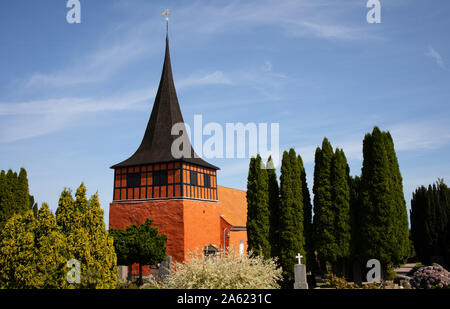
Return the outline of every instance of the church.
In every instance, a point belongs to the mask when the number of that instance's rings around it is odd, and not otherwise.
[[[165,56],[161,78],[151,114],[141,144],[133,155],[124,161],[112,166],[114,173],[113,201],[110,205],[109,222],[109,229],[124,229],[128,226],[141,224],[149,217],[153,222],[153,226],[157,227],[160,233],[166,234],[168,238],[166,245],[167,253],[176,262],[185,261],[191,252],[208,254],[232,247],[242,255],[247,249],[247,239],[246,224],[247,212],[246,191],[218,186],[217,172],[219,168],[198,157],[189,141],[191,157],[174,158],[171,149],[173,141],[180,136],[171,135],[172,125],[184,122],[177,96],[171,68],[168,33],[166,37]]]

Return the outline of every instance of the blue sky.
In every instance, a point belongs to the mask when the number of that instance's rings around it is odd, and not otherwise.
[[[39,202],[48,202],[54,211],[63,187],[75,189],[84,180],[90,196],[98,190],[107,223],[109,204],[112,200],[113,172],[109,167],[127,158],[137,149],[146,127],[161,73],[164,49],[165,23],[161,13],[168,7],[170,11],[170,38],[172,63],[179,100],[185,121],[192,125],[195,114],[201,114],[204,122],[280,123],[280,149],[296,148],[304,158],[310,190],[313,184],[313,152],[326,135],[334,147],[343,147],[353,176],[361,173],[363,137],[376,125],[392,133],[404,182],[405,198],[409,207],[412,192],[417,186],[434,182],[438,178],[450,179],[450,39],[450,3],[445,0],[426,1],[382,0],[381,24],[369,24],[366,20],[366,0],[226,1],[165,1],[81,0],[81,24],[67,24],[66,19],[66,1],[34,0],[1,0],[0,6],[0,169],[25,167],[28,172],[31,192]],[[220,166],[218,181],[220,185],[245,189],[248,159],[211,159],[211,163]]]

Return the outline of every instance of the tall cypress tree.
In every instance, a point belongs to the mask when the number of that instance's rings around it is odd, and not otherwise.
[[[0,228],[3,227],[7,220],[15,214],[23,214],[29,210],[34,205],[30,205],[30,199],[28,182],[26,170],[22,167],[18,175],[10,169],[6,174],[3,170],[0,173]]]
[[[303,223],[304,223],[303,210],[303,198],[300,166],[294,149],[290,149],[289,153],[286,150],[283,154],[280,181],[280,221],[279,225],[280,231],[280,263],[283,269],[286,282],[291,282],[293,279],[294,264],[297,264],[296,257],[298,253],[306,257]]]
[[[271,257],[279,257],[280,254],[279,249],[279,219],[280,197],[279,186],[275,168],[274,168],[272,159],[270,156],[267,163],[268,184],[269,190],[269,213],[270,215],[269,220],[270,224],[269,233],[269,237],[271,248]]]
[[[361,201],[360,193],[361,191],[361,181],[359,176],[353,177],[349,176],[350,203],[350,218],[351,240],[350,250],[351,252],[351,258],[354,262],[358,262],[360,260],[359,251],[360,253],[359,244],[359,231],[360,221],[359,216]]]
[[[395,221],[394,227],[395,229],[395,236],[397,248],[393,251],[393,261],[396,263],[400,263],[406,260],[411,254],[409,236],[409,232],[408,215],[404,196],[402,178],[398,161],[395,151],[394,144],[391,134],[388,132],[383,132],[383,135],[389,163],[389,167],[391,184],[391,190],[390,192],[392,196]]]
[[[349,169],[345,155],[343,150],[336,149],[333,157],[331,169],[332,197],[334,222],[334,239],[336,243],[336,259],[331,262],[336,262],[336,270],[340,275],[344,274],[344,270],[345,262],[350,254],[351,231],[350,224],[350,199],[349,176]]]
[[[413,195],[411,202],[411,209],[410,213],[411,223],[411,234],[416,254],[422,263],[430,265],[432,256],[441,256],[446,257],[448,253],[448,231],[449,227],[448,214],[449,202],[448,187],[441,180],[436,183],[428,186],[428,189],[423,186],[417,188]]]
[[[19,213],[21,214],[31,209],[30,202],[29,188],[28,184],[27,173],[25,169],[21,167],[17,180],[15,194],[15,198],[16,208],[15,213]]]
[[[298,164],[300,169],[301,177],[303,209],[303,223],[305,246],[304,248],[306,252],[306,260],[308,263],[307,268],[310,269],[316,268],[313,241],[313,236],[312,213],[312,206],[310,194],[308,187],[305,170],[302,158],[299,154],[297,157]]]
[[[7,220],[13,216],[16,212],[17,208],[16,203],[15,193],[17,186],[17,174],[10,169],[5,175],[4,179],[2,203],[1,207],[2,211],[2,217],[1,228],[5,225]]]
[[[326,137],[322,143],[322,148],[318,147],[315,154],[314,184],[313,188],[314,198],[314,208],[313,229],[314,243],[321,269],[326,271],[325,264],[328,261],[332,262],[336,260],[338,250],[335,237],[335,228],[334,215],[332,201],[332,193],[331,170],[333,155],[333,148]]]
[[[251,159],[248,177],[247,188],[247,227],[248,249],[258,255],[262,255],[265,257],[271,257],[271,251],[269,237],[269,229],[270,225],[269,218],[269,196],[268,177],[267,172],[260,156],[258,154],[257,157]]]
[[[407,236],[407,217],[405,221],[402,208],[407,207],[401,202],[400,191],[401,178],[397,163],[394,159],[393,146],[390,145],[389,136],[375,127],[372,134],[366,134],[363,144],[363,163],[361,179],[361,194],[360,225],[359,232],[361,240],[358,245],[361,251],[361,258],[365,261],[374,258],[379,259],[385,271],[388,265],[401,263],[408,257],[409,242],[405,242],[405,233]]]
[[[8,214],[7,213],[7,207],[6,202],[7,196],[6,175],[5,171],[1,169],[0,176],[0,230],[2,229],[7,219]]]

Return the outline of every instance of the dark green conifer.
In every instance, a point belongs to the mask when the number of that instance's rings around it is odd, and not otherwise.
[[[290,149],[290,152],[284,151],[282,160],[280,182],[280,221],[279,225],[280,231],[280,261],[284,274],[286,282],[291,282],[293,278],[294,265],[297,264],[296,257],[298,253],[306,257],[303,222],[304,224],[303,207],[303,198],[300,165],[294,149]]]
[[[366,134],[363,144],[363,163],[361,179],[361,206],[359,214],[360,225],[359,229],[360,241],[358,245],[363,261],[374,258],[380,261],[385,271],[389,265],[396,265],[405,261],[408,256],[409,244],[405,236],[408,232],[407,219],[404,215],[406,206],[402,201],[401,178],[392,141],[389,134],[380,131],[378,127],[374,127],[372,134]]]
[[[332,198],[334,222],[334,239],[336,243],[336,259],[330,262],[334,263],[337,271],[339,275],[344,275],[344,270],[345,262],[350,255],[351,230],[350,225],[350,199],[349,176],[349,169],[345,155],[343,150],[336,149],[332,162],[331,174],[332,192]]]
[[[262,255],[265,257],[271,257],[271,251],[269,237],[269,229],[270,225],[269,220],[269,196],[268,177],[267,172],[260,156],[258,154],[257,157],[251,159],[248,177],[247,188],[247,228],[248,250],[253,252],[258,255]]]
[[[411,224],[411,237],[413,242],[416,255],[423,264],[431,264],[431,256],[441,256],[446,258],[448,264],[448,237],[449,223],[448,219],[449,199],[449,189],[442,180],[438,180],[438,182],[425,188],[424,186],[417,188],[412,197],[410,214]]]
[[[332,197],[332,192],[331,171],[333,156],[333,149],[327,138],[323,139],[322,148],[318,147],[315,154],[314,184],[313,188],[314,200],[313,234],[315,250],[322,270],[326,272],[326,261],[332,262],[336,260],[338,250],[335,235],[335,227]]]
[[[272,159],[270,156],[267,163],[267,167],[269,190],[269,211],[270,215],[269,220],[270,222],[269,237],[271,248],[271,257],[277,257],[280,255],[279,248],[279,211],[280,205],[279,186],[275,168],[274,168]]]
[[[312,206],[310,194],[308,187],[305,170],[302,158],[298,154],[297,159],[301,174],[302,195],[303,203],[303,225],[305,245],[306,256],[305,257],[307,262],[307,268],[312,269],[316,268],[315,262],[315,258],[313,242],[313,236],[312,213]]]

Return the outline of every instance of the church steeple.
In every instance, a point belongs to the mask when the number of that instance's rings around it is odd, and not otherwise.
[[[182,161],[217,170],[219,168],[203,160],[196,155],[191,144],[182,146],[189,147],[191,154],[189,158],[174,158],[171,151],[171,147],[174,140],[180,136],[171,134],[172,127],[177,123],[184,123],[177,96],[172,73],[169,45],[169,38],[167,32],[166,39],[165,56],[161,78],[151,114],[142,142],[136,152],[128,159],[111,167],[114,169],[123,167],[136,166],[148,164],[169,162],[174,161]]]

